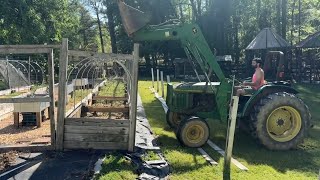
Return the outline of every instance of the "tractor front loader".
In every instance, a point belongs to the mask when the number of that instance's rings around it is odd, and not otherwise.
[[[184,49],[189,59],[197,63],[205,75],[207,81],[203,82],[191,83],[168,84],[166,102],[169,108],[166,117],[168,124],[175,129],[177,139],[184,145],[190,147],[199,147],[205,144],[210,136],[210,127],[208,121],[215,119],[221,120],[223,122],[228,122],[228,114],[231,94],[233,86],[231,80],[225,77],[216,59],[197,24],[182,23],[178,20],[173,20],[157,25],[149,25],[150,18],[147,14],[124,3],[123,0],[119,0],[118,4],[124,26],[128,34],[135,42],[152,41],[179,41]],[[262,87],[252,95],[240,97],[239,107],[237,119],[248,127],[253,137],[258,139],[263,145],[270,149],[277,150],[285,150],[296,147],[301,142],[307,134],[310,123],[311,116],[308,107],[295,95],[299,93],[288,85],[277,82],[276,84],[271,83],[267,84]],[[213,75],[219,82],[211,82]]]

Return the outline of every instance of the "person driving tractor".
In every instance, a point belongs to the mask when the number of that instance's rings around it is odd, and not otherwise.
[[[236,90],[236,95],[238,96],[243,95],[252,94],[265,84],[264,76],[264,72],[262,68],[261,69],[262,63],[262,62],[261,58],[254,58],[252,61],[252,67],[255,68],[255,73],[254,73],[252,78],[252,82],[250,82],[244,81],[242,85],[243,86],[237,86],[235,87],[237,91]]]

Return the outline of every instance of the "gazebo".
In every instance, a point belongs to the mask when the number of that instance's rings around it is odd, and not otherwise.
[[[282,51],[284,54],[284,59],[287,63],[286,59],[287,49],[291,47],[289,43],[279,35],[270,28],[265,28],[258,33],[258,34],[245,49],[246,59],[246,63],[247,67],[251,67],[251,60],[255,57],[261,57],[264,62],[267,57],[267,53],[270,51]],[[253,73],[250,71],[246,71],[249,73],[246,75],[250,75]]]
[[[258,33],[258,34],[251,42],[246,48],[246,50],[259,50],[274,49],[285,48],[290,47],[290,44],[279,35],[276,33],[270,28],[265,28]]]
[[[302,81],[300,82],[320,83],[320,31],[309,36],[305,39],[295,45],[295,47],[296,61],[292,63],[293,67],[293,73],[297,80]]]

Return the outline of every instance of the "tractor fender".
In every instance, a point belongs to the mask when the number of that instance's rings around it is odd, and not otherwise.
[[[255,104],[261,100],[261,98],[268,96],[270,94],[280,92],[285,92],[293,94],[297,94],[298,92],[298,91],[291,87],[286,85],[266,85],[262,87],[261,87],[258,91],[254,93],[246,103],[244,107],[242,112],[241,117],[245,117],[248,116],[252,109]]]

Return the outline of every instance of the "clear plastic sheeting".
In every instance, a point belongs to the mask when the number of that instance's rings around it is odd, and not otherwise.
[[[9,84],[10,88],[17,87],[28,86],[29,84],[28,80],[27,79],[21,71],[13,66],[11,63],[8,63],[4,60],[0,60],[0,73],[6,82]]]

